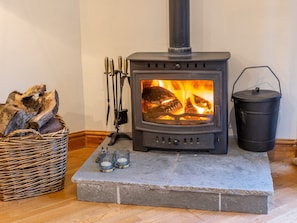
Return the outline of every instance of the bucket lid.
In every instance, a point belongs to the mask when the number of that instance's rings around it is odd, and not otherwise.
[[[249,90],[241,91],[233,93],[232,98],[247,102],[260,102],[275,101],[280,99],[281,95],[279,92],[270,90],[260,90],[260,88],[257,88],[253,90]]]

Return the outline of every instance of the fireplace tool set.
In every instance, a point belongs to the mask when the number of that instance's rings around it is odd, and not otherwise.
[[[118,68],[116,71],[114,68],[114,63],[113,59],[109,59],[108,57],[105,57],[105,70],[104,74],[106,75],[107,101],[106,125],[108,124],[110,109],[110,96],[109,91],[110,93],[109,82],[111,78],[112,95],[114,111],[114,126],[116,131],[110,134],[109,137],[111,137],[110,141],[108,144],[109,146],[114,145],[118,138],[126,138],[130,140],[133,139],[129,135],[119,132],[120,125],[128,123],[127,109],[123,109],[122,104],[122,97],[124,84],[126,79],[127,79],[130,87],[130,77],[128,73],[128,62],[126,57],[123,62],[121,55],[118,58]],[[123,63],[123,69],[121,68]]]

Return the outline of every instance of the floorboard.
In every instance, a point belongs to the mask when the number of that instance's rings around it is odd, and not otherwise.
[[[278,222],[297,222],[297,167],[291,163],[291,159],[287,158],[283,160],[271,161],[271,168],[275,191],[270,200],[270,212],[266,215],[249,214],[241,213],[219,212],[206,211],[187,209],[168,208],[144,206],[120,205],[116,204],[84,202],[76,200],[76,185],[70,181],[72,176],[89,156],[93,152],[94,148],[87,148],[70,151],[68,155],[67,166],[67,170],[64,190],[54,193],[36,197],[21,200],[5,202],[0,202],[0,222],[6,223],[11,222],[33,223],[37,222],[48,223],[56,222],[60,223],[71,222],[87,223],[92,222],[117,223],[161,223],[168,222],[173,223],[222,222],[234,223],[255,222],[267,222],[271,223]]]

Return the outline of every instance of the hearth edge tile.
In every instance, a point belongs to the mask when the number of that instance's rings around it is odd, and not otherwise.
[[[216,196],[221,196],[222,202],[229,196],[234,197],[240,199],[245,197],[254,196],[258,197],[264,201],[264,206],[266,205],[265,202],[273,193],[273,184],[271,182],[267,183],[272,185],[268,185],[268,189],[264,190],[247,190],[229,189],[208,187],[204,187],[190,186],[186,187],[182,185],[174,184],[176,185],[171,185],[171,179],[167,178],[164,183],[155,184],[132,182],[130,178],[129,182],[123,182],[123,180],[118,181],[102,179],[98,178],[98,176],[111,176],[110,173],[100,173],[96,165],[94,167],[95,154],[96,150],[93,155],[84,163],[91,162],[93,166],[86,171],[90,171],[97,176],[95,180],[86,180],[81,174],[82,170],[79,174],[76,172],[72,178],[72,182],[76,183],[78,188],[78,199],[82,199],[80,194],[87,191],[80,191],[82,185],[94,184],[93,187],[94,191],[90,193],[91,198],[84,199],[82,200],[94,199],[91,193],[97,193],[99,189],[95,187],[103,184],[112,185],[109,189],[116,194],[114,191],[126,186],[149,188],[149,190],[159,190],[163,192],[169,190],[165,193],[188,193],[193,195],[203,193],[210,193]],[[245,211],[239,210],[234,210],[231,208],[225,208],[225,203],[220,203],[219,206],[218,211],[224,211],[249,212],[249,210]],[[100,198],[96,198],[95,202],[106,202],[117,203],[119,200],[110,199],[105,196]],[[263,162],[267,162],[267,154],[259,155],[263,156]],[[170,177],[174,177],[174,171],[171,171]],[[115,169],[120,173],[124,173],[124,171]],[[257,157],[259,154],[249,154],[256,157]],[[148,154],[144,152],[136,152],[143,154]],[[92,191],[90,186],[88,186],[88,190]],[[265,207],[263,212],[265,214]],[[83,168],[80,168],[79,172]],[[102,144],[106,143],[106,139],[104,143]],[[105,193],[102,195],[106,195]],[[126,169],[129,170],[130,168]],[[267,208],[268,210],[268,203]]]
[[[166,188],[152,187],[147,185],[121,184],[118,185],[108,182],[100,184],[93,184],[81,183],[77,185],[77,196],[78,200],[85,201],[109,203],[127,204],[138,205],[183,208],[229,212],[238,212],[262,214],[268,214],[268,196],[244,195],[213,193],[186,191],[166,190]]]
[[[265,191],[243,190],[236,190],[213,188],[204,188],[206,187],[201,188],[195,187],[175,186],[156,184],[148,184],[129,182],[104,181],[96,180],[90,181],[76,179],[71,181],[74,183],[79,184],[89,184],[98,185],[109,184],[113,184],[117,186],[134,186],[132,185],[138,186],[147,187],[151,189],[167,190],[179,192],[183,191],[185,192],[206,193],[222,194],[227,195],[253,196],[272,196],[274,193],[274,191]]]
[[[123,185],[120,189],[121,193],[120,198],[121,196],[121,203],[126,204],[142,205],[167,207],[184,208],[218,211],[219,209],[219,198],[218,194],[199,192],[183,191],[155,189],[144,187],[135,187],[135,185],[131,187],[127,185],[125,186]]]
[[[221,197],[221,211],[228,212],[237,212],[248,213],[263,214],[267,214],[269,210],[269,197],[267,196],[257,196],[253,195],[245,196],[241,196],[230,194],[222,194]]]

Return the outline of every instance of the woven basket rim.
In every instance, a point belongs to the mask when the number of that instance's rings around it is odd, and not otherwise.
[[[39,135],[43,138],[47,139],[51,137],[53,137],[57,135],[63,134],[67,134],[69,133],[69,129],[66,124],[62,117],[58,114],[56,114],[55,117],[56,118],[59,120],[63,127],[63,128],[59,130],[54,132],[46,133],[42,134],[38,132]],[[23,141],[25,137],[21,136],[6,137],[8,136],[4,137],[0,137],[0,143],[3,142],[17,141],[19,140]],[[20,129],[18,130],[14,130],[17,131],[25,131],[29,129]],[[33,138],[29,139],[32,140],[32,139]],[[37,140],[39,139],[34,139]]]

